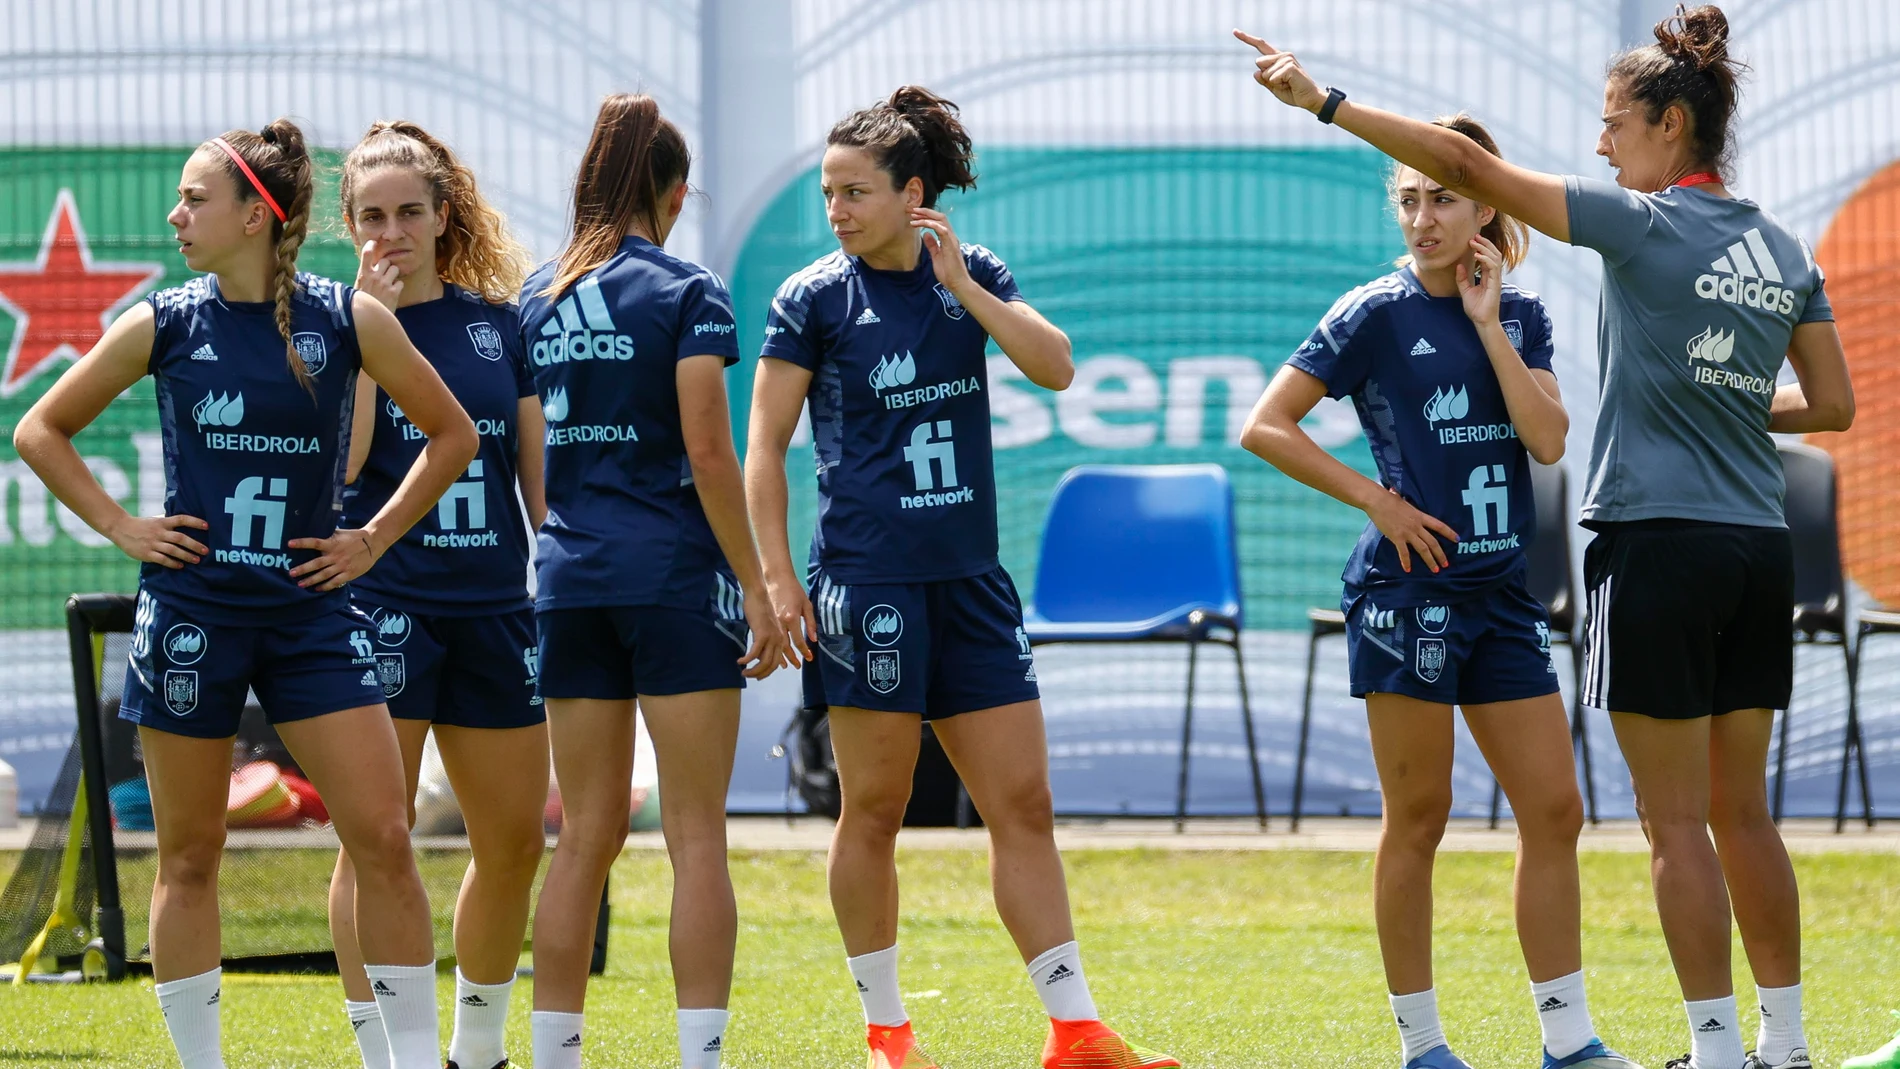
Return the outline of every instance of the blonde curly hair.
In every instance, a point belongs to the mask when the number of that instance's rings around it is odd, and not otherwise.
[[[448,224],[436,244],[436,270],[441,279],[478,295],[494,305],[514,302],[532,262],[528,251],[513,236],[502,213],[482,198],[473,173],[448,146],[412,122],[401,120],[376,121],[344,159],[339,187],[344,220],[353,219],[357,186],[366,174],[385,167],[400,166],[413,170],[429,184],[437,208],[448,208]]]

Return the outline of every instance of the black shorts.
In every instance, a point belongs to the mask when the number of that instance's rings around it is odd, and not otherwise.
[[[1791,538],[1787,529],[1706,524],[1670,520],[1602,524],[1584,556],[1586,598],[1582,705],[1662,719],[1692,719],[1752,708],[1786,709],[1793,685],[1792,628],[1794,569]]]

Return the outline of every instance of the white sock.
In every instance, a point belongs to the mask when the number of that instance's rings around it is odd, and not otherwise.
[[[361,1002],[351,1001],[346,998],[345,1006],[361,1056],[364,1069],[390,1069],[390,1056],[388,1042],[380,1011],[375,1001]]]
[[[1757,1043],[1757,1055],[1770,1067],[1788,1061],[1795,1052],[1807,1052],[1802,1023],[1802,987],[1798,983],[1788,987],[1776,988],[1758,987],[1760,1022]]]
[[[1402,1044],[1402,1061],[1407,1062],[1446,1042],[1439,1015],[1434,988],[1415,993],[1389,996]]]
[[[458,967],[456,971],[456,1001],[448,1058],[461,1069],[490,1069],[505,1059],[505,1031],[509,999],[515,981],[513,976],[503,983],[487,985],[470,982]]]
[[[1080,964],[1078,944],[1072,940],[1044,952],[1027,965],[1030,978],[1050,1017],[1055,1020],[1074,1021],[1095,1020],[1099,1017]]]
[[[155,990],[165,1022],[183,1069],[225,1069],[221,1053],[219,1004],[221,995],[221,967],[187,978],[155,984]]]
[[[888,948],[847,959],[847,965],[856,982],[867,1025],[893,1027],[906,1023],[909,1019],[903,1005],[897,978],[898,950],[894,944]]]
[[[723,1038],[729,1019],[729,1011],[722,1009],[680,1009],[676,1012],[682,1069],[720,1069],[723,1047]]]
[[[441,1061],[434,965],[366,965],[365,970],[382,1017],[388,1041],[390,1069],[439,1069]]]
[[[1742,1069],[1745,1058],[1735,996],[1731,995],[1723,998],[1684,1002],[1691,1033],[1691,1069]]]
[[[583,1022],[583,1014],[536,1010],[531,1013],[531,1051],[534,1069],[580,1069],[581,1061]]]
[[[1542,1031],[1544,1048],[1553,1057],[1562,1058],[1584,1048],[1596,1035],[1586,1002],[1584,973],[1580,970],[1566,976],[1543,982],[1532,982],[1531,989]]]

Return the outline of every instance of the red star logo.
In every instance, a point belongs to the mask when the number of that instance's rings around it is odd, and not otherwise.
[[[0,309],[14,317],[14,331],[0,379],[0,397],[12,396],[41,371],[62,359],[76,359],[97,342],[112,319],[165,273],[162,264],[113,262],[95,267],[71,190],[61,189],[34,262],[0,263]]]

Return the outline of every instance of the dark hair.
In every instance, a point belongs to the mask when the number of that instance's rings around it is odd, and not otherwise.
[[[909,85],[898,88],[886,101],[850,114],[833,126],[826,139],[826,144],[861,148],[871,153],[880,168],[891,175],[894,185],[901,189],[913,177],[921,179],[924,188],[922,207],[934,207],[941,192],[947,188],[966,189],[976,186],[973,143],[958,117],[958,106],[922,87]]]
[[[1529,243],[1529,227],[1519,219],[1494,209],[1493,219],[1481,229],[1481,236],[1491,242],[1500,252],[1506,270],[1513,269],[1522,263],[1528,253]],[[1482,123],[1466,112],[1434,119],[1433,125],[1452,130],[1470,139],[1491,155],[1502,158],[1501,152],[1494,138]],[[1409,254],[1400,258],[1398,265],[1403,266],[1412,259]],[[1400,165],[1394,165],[1392,173],[1395,179]]]
[[[275,323],[285,342],[288,366],[296,380],[308,391],[314,391],[314,384],[292,342],[291,302],[296,290],[296,259],[308,233],[313,187],[313,167],[301,129],[289,119],[279,118],[259,132],[232,130],[220,136],[235,150],[284,213],[282,221],[272,216],[272,234],[276,252],[274,275]],[[257,188],[223,150],[207,141],[198,149],[222,164],[234,184],[240,202],[261,199]]]
[[[575,282],[613,257],[622,239],[636,223],[645,225],[657,241],[660,231],[660,200],[676,184],[687,180],[692,159],[678,127],[661,116],[657,102],[649,95],[613,94],[603,101],[576,177],[571,236],[559,259],[555,277],[540,295],[556,297]]]
[[[1656,124],[1670,105],[1680,105],[1689,117],[1689,127],[1696,163],[1721,170],[1732,163],[1730,128],[1738,97],[1740,74],[1748,68],[1729,54],[1729,23],[1721,9],[1709,3],[1690,9],[1679,3],[1675,13],[1654,26],[1655,43],[1627,51],[1613,61],[1606,77],[1622,84],[1631,102],[1643,104],[1647,122]]]

